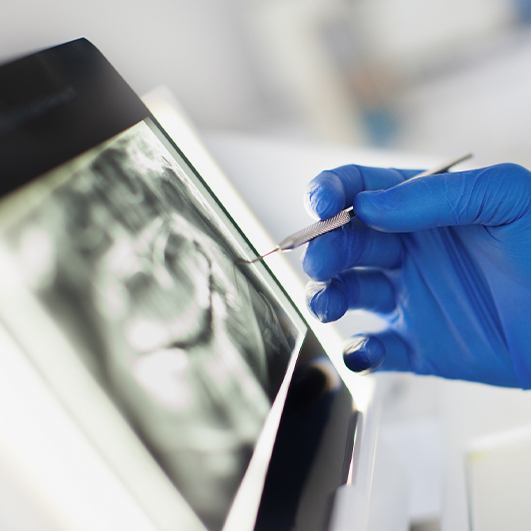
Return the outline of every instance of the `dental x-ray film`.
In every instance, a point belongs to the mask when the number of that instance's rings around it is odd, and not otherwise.
[[[59,167],[17,193],[29,200],[20,202],[3,228],[3,238],[25,282],[56,322],[88,371],[106,392],[171,481],[209,529],[221,529],[291,358],[300,346],[304,329],[293,308],[287,308],[255,269],[240,263],[230,220],[205,191],[186,160],[171,146],[151,119],[146,119],[96,148]]]

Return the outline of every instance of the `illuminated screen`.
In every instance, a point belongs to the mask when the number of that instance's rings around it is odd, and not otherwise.
[[[151,120],[146,120],[42,177],[38,182],[38,200],[20,201],[4,235],[8,248],[29,287],[58,325],[86,367],[103,388],[174,485],[209,529],[221,528],[248,465],[288,365],[300,347],[305,332],[303,324],[264,266],[251,267],[239,261],[241,249],[247,248],[244,238],[179,152],[174,149]]]

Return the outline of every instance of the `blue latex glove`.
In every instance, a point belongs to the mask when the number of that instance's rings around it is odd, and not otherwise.
[[[345,363],[356,372],[370,369],[414,372],[499,385],[531,388],[531,172],[515,164],[503,164],[483,169],[444,174],[408,181],[417,171],[372,168],[351,165],[323,172],[309,183],[308,202],[319,218],[328,217],[353,204],[358,217],[346,226],[310,242],[303,263],[307,275],[320,282],[309,287],[309,306],[319,319],[326,322],[339,319],[347,310],[361,308],[383,314],[389,329],[379,334],[355,337],[345,352]]]

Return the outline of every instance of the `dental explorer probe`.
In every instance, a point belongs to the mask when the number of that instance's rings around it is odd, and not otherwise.
[[[356,215],[352,206],[341,211],[335,216],[322,220],[316,222],[307,227],[288,236],[284,239],[272,250],[262,255],[250,260],[242,259],[242,262],[250,264],[254,263],[278,251],[283,252],[295,249],[307,243],[315,238],[345,225]],[[469,153],[456,159],[451,160],[432,169],[424,171],[412,177],[408,181],[446,172],[454,166],[471,158],[472,154]]]

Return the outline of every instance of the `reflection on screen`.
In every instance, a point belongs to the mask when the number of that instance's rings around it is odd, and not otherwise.
[[[207,198],[198,190],[184,170],[183,163],[172,157],[147,123],[140,123],[92,153],[55,171],[50,180],[60,181],[40,205],[26,214],[9,235],[10,244],[33,289],[68,336],[82,360],[104,388],[174,484],[210,529],[220,529],[243,475],[295,345],[298,331],[264,285],[244,266],[238,265],[235,253]]]

